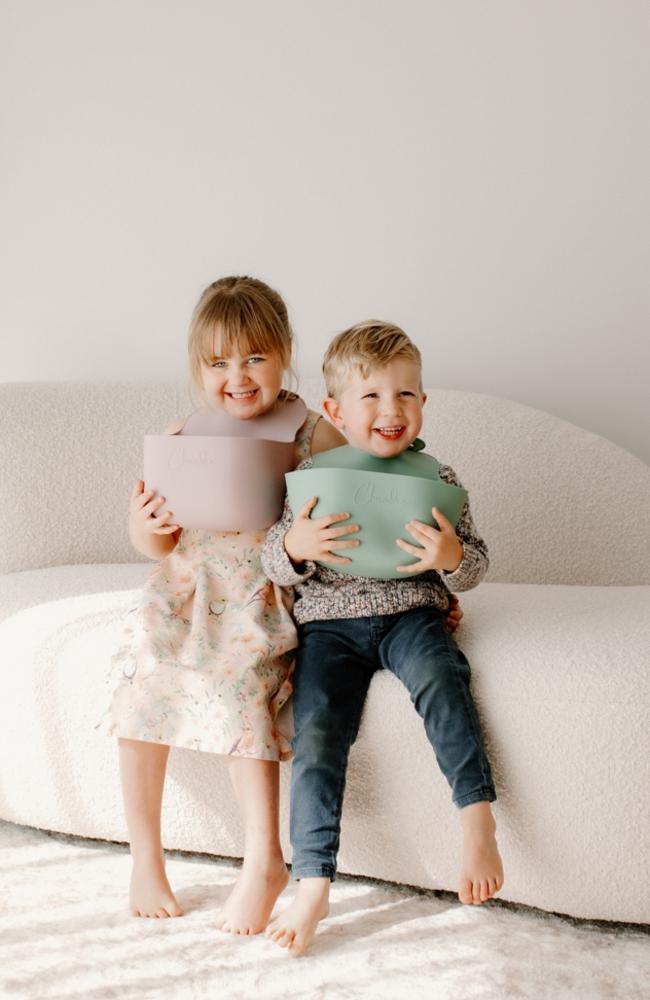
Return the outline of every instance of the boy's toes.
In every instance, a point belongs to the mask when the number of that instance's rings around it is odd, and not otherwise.
[[[459,893],[458,893],[460,901],[465,904],[470,904],[473,902],[472,893],[472,887],[470,882],[463,880],[459,889]]]
[[[481,901],[484,902],[488,900],[492,894],[489,881],[485,880],[481,883]]]

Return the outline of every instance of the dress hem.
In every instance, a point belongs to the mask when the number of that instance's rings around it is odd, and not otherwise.
[[[140,733],[136,734],[124,731],[114,723],[102,722],[94,727],[98,734],[110,737],[119,738],[168,746],[178,749],[184,749],[210,753],[222,756],[271,761],[279,763],[289,761],[293,755],[290,750],[284,753],[280,751],[259,753],[254,751],[249,752],[233,751],[229,749],[224,749],[214,744],[206,746],[205,742],[191,741],[170,743],[161,738]]]

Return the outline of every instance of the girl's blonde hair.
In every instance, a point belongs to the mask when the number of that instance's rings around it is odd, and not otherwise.
[[[191,380],[194,388],[201,390],[202,385],[201,370],[202,364],[208,364],[216,355],[227,356],[235,350],[243,355],[259,352],[277,357],[285,371],[291,371],[293,334],[289,321],[287,308],[280,294],[260,280],[246,276],[229,276],[215,281],[204,290],[195,308],[189,329],[188,344]]]
[[[376,320],[368,320],[357,324],[339,334],[332,340],[325,353],[322,368],[328,395],[338,400],[345,387],[346,377],[351,370],[360,373],[363,378],[367,378],[373,369],[380,368],[397,358],[401,358],[412,361],[421,369],[421,358],[420,351],[401,328],[392,323]]]

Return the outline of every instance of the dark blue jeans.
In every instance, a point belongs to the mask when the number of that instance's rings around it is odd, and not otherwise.
[[[452,789],[453,802],[460,808],[479,801],[494,801],[496,796],[475,707],[470,691],[470,666],[451,635],[443,629],[445,616],[430,606],[392,615],[310,622],[300,627],[293,699],[295,726],[291,788],[291,841],[293,849],[292,871],[295,877],[335,877],[348,752],[358,733],[363,706],[372,677],[379,668],[389,669],[404,683],[421,718],[440,767]]]

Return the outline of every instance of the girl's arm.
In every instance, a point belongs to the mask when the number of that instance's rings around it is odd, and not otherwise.
[[[174,550],[183,529],[171,522],[172,513],[163,509],[163,498],[157,496],[154,491],[144,491],[144,482],[140,479],[136,484],[130,499],[129,510],[129,539],[137,551],[151,559],[160,560]],[[181,420],[167,427],[164,433],[173,434],[180,430],[185,421]]]
[[[153,491],[144,492],[144,483],[141,479],[136,484],[130,499],[128,528],[131,544],[141,553],[151,559],[160,560],[173,551],[183,530],[178,526],[169,523],[170,512],[161,509],[163,498],[158,497]]]

